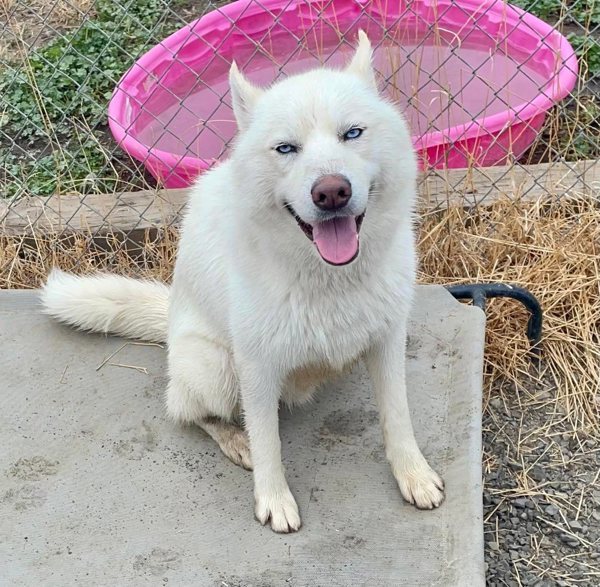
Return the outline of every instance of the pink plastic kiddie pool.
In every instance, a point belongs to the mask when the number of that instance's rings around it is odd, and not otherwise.
[[[121,79],[109,105],[110,128],[122,148],[145,165],[166,187],[183,187],[224,155],[236,129],[228,95],[227,74],[233,58],[253,82],[264,85],[281,76],[324,64],[338,67],[349,59],[359,28],[367,32],[375,48],[374,61],[384,92],[400,104],[412,129],[414,143],[425,166],[458,168],[470,165],[486,166],[506,163],[519,157],[532,144],[550,107],[569,93],[576,82],[577,64],[573,50],[565,38],[539,19],[499,0],[241,0],[214,11],[176,32],[143,56]]]

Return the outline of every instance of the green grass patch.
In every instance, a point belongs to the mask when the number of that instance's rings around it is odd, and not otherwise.
[[[109,191],[116,188],[124,178],[140,181],[140,175],[129,171],[132,166],[126,159],[115,159],[102,145],[110,145],[106,123],[106,108],[114,87],[123,73],[130,67],[138,56],[181,25],[167,8],[167,3],[160,0],[131,0],[117,3],[109,0],[97,0],[95,7],[95,16],[83,22],[78,30],[56,38],[47,45],[30,53],[25,60],[17,60],[0,71],[0,166],[7,171],[1,179],[5,186],[3,195],[9,197],[22,194],[49,195],[59,190],[83,193]],[[172,11],[176,3],[169,2]]]
[[[577,23],[587,28],[600,24],[600,2],[596,0],[513,0],[510,3],[519,7],[537,16],[542,19],[550,22],[554,22],[561,18],[567,23]]]
[[[574,34],[568,34],[567,38],[575,51],[580,61],[580,72],[586,79],[600,74],[600,40],[594,37]]]
[[[550,23],[563,22],[568,25],[577,25],[582,29],[581,33],[570,32],[567,37],[575,50],[581,63],[583,72],[588,78],[600,74],[600,32],[594,37],[589,32],[600,26],[600,0],[513,0],[511,3],[529,12]]]

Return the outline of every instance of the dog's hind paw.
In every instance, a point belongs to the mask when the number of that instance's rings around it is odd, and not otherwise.
[[[234,424],[223,421],[218,418],[207,418],[201,421],[200,425],[218,444],[224,455],[230,459],[233,463],[242,467],[248,470],[252,470],[252,461],[248,436],[246,432],[240,427]]]
[[[398,483],[401,493],[405,500],[414,505],[420,509],[434,509],[441,505],[444,499],[444,483],[440,476],[423,460],[423,463],[416,466],[407,466],[394,468],[394,475]]]
[[[241,431],[240,433],[234,435],[229,439],[220,443],[220,447],[223,452],[234,464],[238,465],[247,470],[252,470],[252,461],[248,438],[245,432]]]
[[[287,489],[286,493],[261,496],[256,498],[255,507],[255,515],[258,521],[263,525],[270,521],[272,530],[279,533],[287,533],[297,531],[301,525],[301,521],[297,504],[291,492]]]

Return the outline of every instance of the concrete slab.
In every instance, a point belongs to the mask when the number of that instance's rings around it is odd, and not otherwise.
[[[166,380],[164,350],[156,346],[124,345],[121,339],[78,333],[54,323],[39,313],[34,292],[0,292],[0,383],[2,391],[0,422],[0,584],[14,586],[119,585],[233,586],[475,586],[484,584],[481,469],[481,380],[485,317],[480,310],[457,303],[442,287],[421,287],[411,322],[409,348],[410,397],[417,436],[425,454],[447,482],[447,500],[437,511],[418,511],[403,502],[384,457],[376,410],[367,377],[361,368],[326,388],[309,408],[283,413],[281,431],[289,481],[301,509],[304,525],[297,535],[277,535],[253,521],[251,475],[227,461],[200,430],[173,425],[165,417],[161,399]]]

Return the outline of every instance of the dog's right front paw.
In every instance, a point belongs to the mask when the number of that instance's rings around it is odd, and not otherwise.
[[[255,506],[255,515],[259,522],[264,526],[269,520],[272,530],[279,533],[287,533],[297,531],[301,525],[301,521],[297,504],[288,488],[284,493],[269,494],[256,497]]]

